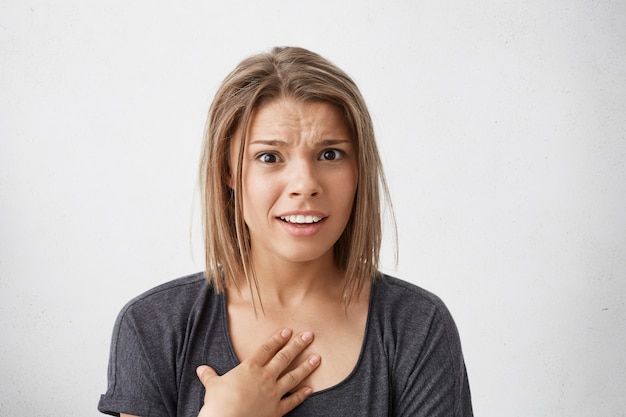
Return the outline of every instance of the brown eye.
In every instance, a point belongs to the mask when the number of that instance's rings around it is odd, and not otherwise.
[[[340,159],[343,155],[342,151],[335,149],[330,149],[322,152],[321,156],[320,154],[320,159],[323,160],[328,160],[330,161]]]
[[[270,153],[263,153],[259,155],[258,154],[257,158],[260,162],[267,163],[274,163],[278,162],[278,157],[276,154]]]

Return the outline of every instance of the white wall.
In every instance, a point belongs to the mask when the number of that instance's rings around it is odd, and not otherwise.
[[[320,0],[313,2],[278,0],[238,2],[185,1],[4,1],[0,6],[0,415],[61,416],[95,416],[98,398],[105,388],[110,333],[117,313],[126,301],[153,285],[202,268],[194,199],[196,166],[205,114],[217,84],[241,58],[281,43],[309,47],[334,61],[357,80],[372,110],[396,208],[400,235],[400,261],[395,271],[389,249],[385,249],[385,269],[435,292],[449,304],[461,333],[477,416],[625,416],[626,404],[626,219],[626,3],[618,1],[340,1]]]

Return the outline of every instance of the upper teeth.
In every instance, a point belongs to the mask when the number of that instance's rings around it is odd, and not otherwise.
[[[314,223],[319,222],[322,218],[320,217],[308,215],[307,216],[303,215],[291,215],[289,216],[281,216],[280,218],[285,221],[292,223],[298,223],[302,224],[309,223]]]

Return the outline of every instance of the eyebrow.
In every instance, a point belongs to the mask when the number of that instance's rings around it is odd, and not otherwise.
[[[277,147],[285,146],[287,143],[284,141],[276,139],[257,139],[252,141],[251,141],[249,145],[265,145]]]
[[[283,147],[287,145],[287,142],[282,140],[276,139],[256,139],[251,141],[249,145],[264,145],[276,147]],[[315,142],[316,145],[327,146],[331,146],[346,143],[351,143],[351,140],[343,139],[324,139],[319,141]]]

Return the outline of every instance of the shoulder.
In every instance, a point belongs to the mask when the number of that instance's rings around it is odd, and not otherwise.
[[[442,300],[436,295],[416,285],[391,276],[383,275],[374,283],[371,309],[372,321],[376,322],[376,326],[380,335],[388,349],[398,354],[402,352],[413,355],[409,352],[419,352],[431,349],[435,344],[440,349],[450,352],[456,357],[461,348],[457,327],[449,310]]]
[[[177,391],[181,378],[181,372],[189,352],[188,341],[195,330],[193,326],[196,321],[206,311],[207,305],[214,309],[218,308],[217,296],[204,278],[204,274],[198,273],[164,283],[153,288],[134,298],[124,306],[119,314],[114,328],[110,352],[109,371],[109,382],[107,392],[102,398],[99,406],[101,410],[124,410],[130,414],[139,415],[168,415],[167,410],[176,409]]]
[[[388,360],[389,371],[392,376],[392,391],[394,395],[394,409],[398,411],[397,415],[433,415],[432,411],[436,408],[444,411],[436,415],[471,415],[471,403],[467,378],[458,330],[450,312],[442,300],[436,295],[411,283],[392,277],[383,275],[374,283],[371,309],[375,330],[381,350]],[[432,410],[428,414],[422,414],[423,410]]]
[[[380,278],[375,281],[373,297],[374,307],[382,308],[387,311],[396,314],[410,314],[411,317],[415,318],[415,314],[439,315],[448,317],[450,314],[444,302],[436,295],[431,292],[411,283],[392,276],[381,274]]]
[[[125,321],[135,324],[154,325],[166,322],[185,321],[196,305],[214,294],[209,284],[205,279],[203,273],[196,273],[161,284],[149,290],[134,298],[124,306],[119,315],[118,322]]]
[[[204,273],[196,273],[166,282],[146,291],[128,302],[125,308],[130,309],[135,308],[139,308],[147,303],[161,303],[181,300],[185,300],[189,294],[195,294],[208,284],[204,277]]]

